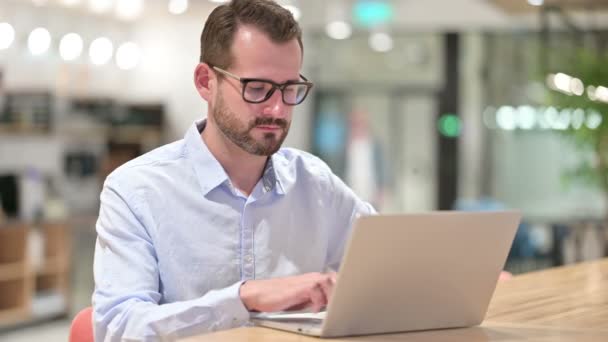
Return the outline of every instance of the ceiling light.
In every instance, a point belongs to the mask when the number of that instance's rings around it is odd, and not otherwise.
[[[598,100],[603,102],[608,103],[608,88],[603,86],[598,86],[595,90],[595,95],[597,99]]]
[[[89,7],[92,12],[97,13],[99,14],[108,12],[112,9],[114,0],[89,0]]]
[[[135,68],[139,64],[141,57],[141,53],[139,48],[134,42],[128,42],[121,45],[118,49],[116,55],[116,62],[119,68],[123,70],[130,70]]]
[[[563,73],[557,73],[548,75],[546,81],[547,85],[550,89],[558,91],[568,95],[576,95],[580,96],[584,93],[585,89],[584,85],[580,79],[571,76]]]
[[[516,111],[514,107],[508,106],[500,107],[496,113],[496,122],[499,127],[504,130],[513,130],[517,128],[516,115]]]
[[[576,78],[572,78],[572,80],[570,82],[570,91],[575,95],[580,96],[584,93],[585,89],[583,82],[580,79]]]
[[[531,130],[536,124],[536,111],[533,107],[529,106],[521,106],[517,108],[515,120],[516,120],[516,125],[520,128],[524,130]]]
[[[554,80],[554,84],[557,90],[559,90],[566,93],[570,93],[570,86],[572,79],[572,77],[563,73],[559,73],[555,75]]]
[[[567,130],[570,125],[571,125],[572,115],[572,110],[568,108],[564,108],[566,109],[562,109],[559,113],[558,119],[554,124],[553,128],[557,130]]]
[[[485,109],[482,115],[483,115],[483,121],[487,128],[491,129],[495,129],[497,128],[496,123],[496,116],[495,116],[497,109],[491,106]]]
[[[595,101],[597,100],[597,96],[595,95],[596,89],[596,87],[591,85],[587,87],[587,93],[590,100]]]
[[[10,24],[6,23],[0,23],[0,50],[6,49],[11,46],[13,42],[15,37],[15,33],[14,29]]]
[[[559,125],[559,114],[558,110],[554,107],[547,107],[543,114],[543,118],[540,122],[542,128],[551,129],[553,129]]]
[[[291,5],[284,5],[283,7],[292,13],[293,16],[296,21],[298,21],[301,17],[301,12],[299,8],[295,6]]]
[[[576,108],[572,114],[572,118],[571,122],[572,128],[577,130],[581,128],[585,120],[585,113],[583,109],[579,108]]]
[[[341,40],[349,38],[352,34],[352,29],[350,24],[346,22],[342,21],[334,21],[327,24],[326,29],[326,33],[331,39]]]
[[[61,3],[66,6],[69,7],[75,7],[75,6],[80,4],[81,1],[79,0],[61,0]]]
[[[388,34],[383,32],[372,33],[369,39],[369,44],[371,48],[375,51],[380,52],[387,52],[393,49],[393,41],[392,37]]]
[[[596,111],[592,110],[588,112],[588,113],[585,124],[588,128],[593,130],[598,128],[601,124],[603,120],[601,114]]]
[[[103,65],[109,62],[113,55],[113,45],[109,38],[101,37],[94,40],[91,44],[89,48],[89,55],[91,62],[95,65]]]
[[[77,59],[81,55],[83,48],[83,40],[78,34],[74,33],[68,33],[61,39],[59,48],[60,56],[66,61],[71,61]]]
[[[528,3],[533,6],[542,6],[544,4],[544,0],[528,0]]]
[[[35,29],[29,34],[28,39],[28,47],[30,51],[33,55],[40,55],[44,53],[49,49],[51,42],[51,36],[48,30],[40,27]]]
[[[143,0],[118,0],[116,4],[116,12],[117,16],[121,19],[127,20],[131,20],[135,19],[140,16],[143,11],[144,4]]]
[[[179,15],[184,13],[187,11],[188,7],[188,0],[170,0],[168,4],[168,8],[169,12],[175,15]]]

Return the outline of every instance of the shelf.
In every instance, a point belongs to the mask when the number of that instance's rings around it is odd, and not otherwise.
[[[48,127],[42,126],[27,125],[27,126],[15,124],[0,124],[0,132],[4,135],[47,135],[50,133],[50,129]]]
[[[114,126],[108,130],[108,134],[113,141],[123,143],[140,143],[143,141],[150,141],[157,142],[161,141],[163,133],[162,129],[158,127],[152,126],[145,126],[126,125],[122,126]]]
[[[28,257],[28,239],[32,238],[31,230],[27,225],[11,223],[0,225],[0,329],[59,316],[67,314],[69,298],[68,294],[71,245],[70,240],[70,230],[68,225],[59,223],[47,223],[40,225],[40,235],[43,239],[43,258],[39,269],[35,270]]]
[[[36,276],[36,292],[47,291],[51,290],[56,291],[67,294],[67,273],[65,274],[42,275]]]
[[[61,314],[66,312],[68,308],[68,304],[66,299],[65,294],[59,291],[44,291],[37,294],[32,300],[32,305],[31,314],[34,319],[49,317],[53,317]]]
[[[17,308],[4,310],[0,310],[0,328],[4,328],[16,324],[20,323],[29,318],[30,312],[28,308],[22,307],[21,308]]]
[[[69,269],[68,261],[67,256],[58,256],[49,258],[47,257],[43,265],[40,270],[36,271],[36,276],[45,276],[61,274],[67,273]]]
[[[26,253],[26,239],[28,232],[26,226],[13,224],[14,225],[8,225],[0,226],[0,265],[10,264],[24,262]]]
[[[25,278],[0,282],[0,311],[10,310],[14,309],[27,308],[29,305],[31,293],[31,278],[23,277]]]
[[[24,262],[17,262],[13,263],[8,263],[0,264],[0,282],[5,281],[15,280],[24,278],[27,274],[26,266]]]

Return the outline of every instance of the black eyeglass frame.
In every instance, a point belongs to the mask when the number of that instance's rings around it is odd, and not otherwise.
[[[289,81],[279,84],[271,80],[259,78],[242,78],[236,75],[218,67],[212,66],[214,70],[234,79],[240,82],[242,86],[242,97],[245,102],[257,104],[267,101],[274,93],[278,88],[281,92],[281,97],[284,104],[291,106],[299,105],[305,100],[310,90],[315,85],[301,74],[299,76],[305,81]],[[257,101],[250,100],[245,97],[245,91],[249,82],[265,82],[271,84],[272,88],[267,93],[261,100]],[[306,86],[306,91],[300,101],[296,103],[290,103],[285,100],[284,88],[291,85],[302,85]]]

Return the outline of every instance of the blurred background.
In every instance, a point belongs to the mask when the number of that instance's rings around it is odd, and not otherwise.
[[[279,0],[299,21],[304,31],[305,59],[302,73],[315,83],[312,94],[295,112],[286,145],[309,151],[323,158],[358,194],[386,214],[436,210],[479,210],[520,209],[524,216],[505,268],[515,274],[607,256],[608,202],[608,0]],[[193,121],[206,116],[206,105],[193,86],[193,72],[199,57],[199,37],[206,18],[218,0],[0,0],[0,341],[67,340],[70,318],[89,304],[93,286],[92,265],[100,190],[106,176],[120,164],[163,144],[180,139]]]

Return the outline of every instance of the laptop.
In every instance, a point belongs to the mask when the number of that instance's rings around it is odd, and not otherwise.
[[[252,314],[251,321],[255,325],[321,337],[336,337],[477,326],[483,320],[521,219],[521,213],[512,211],[496,212],[466,212],[446,211],[417,214],[367,216],[358,218],[355,223],[347,245],[333,293],[325,311],[318,313],[289,312]]]

